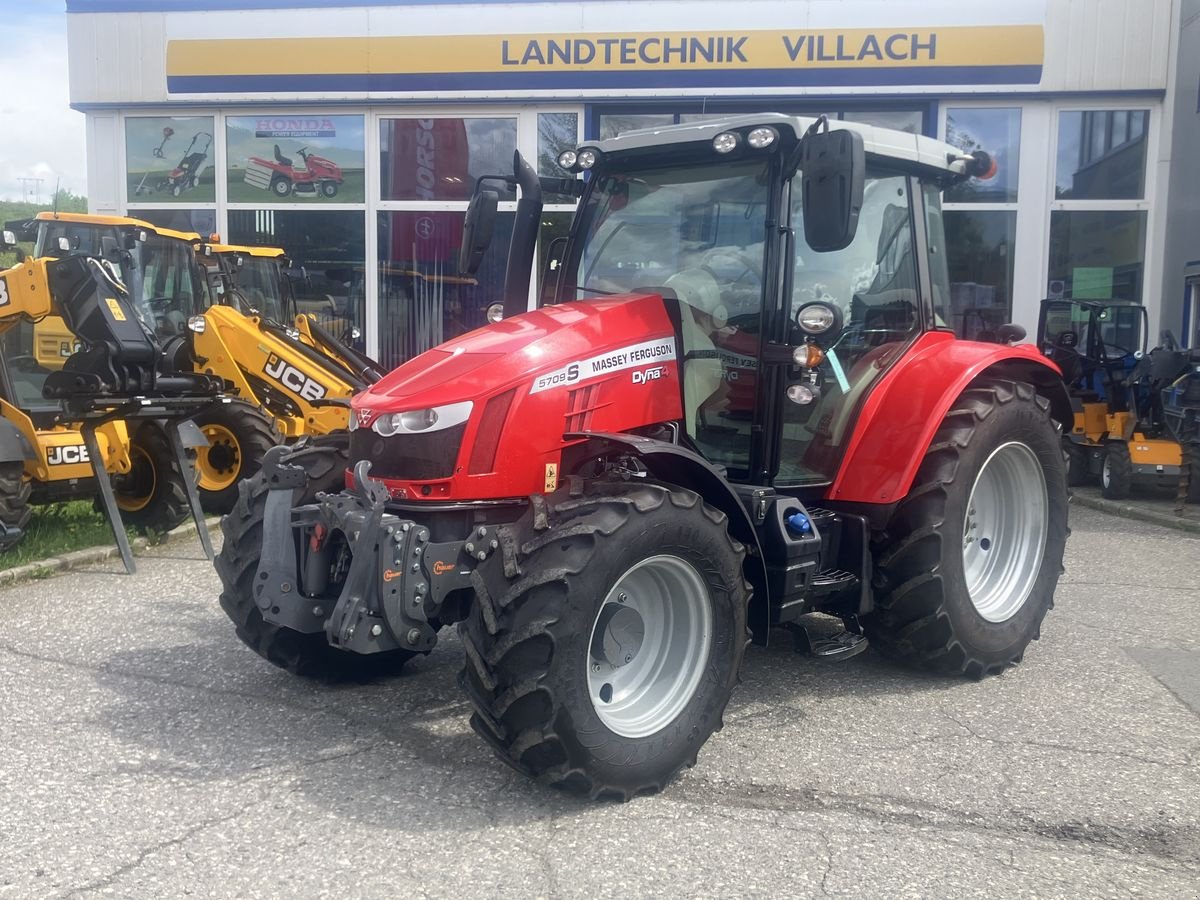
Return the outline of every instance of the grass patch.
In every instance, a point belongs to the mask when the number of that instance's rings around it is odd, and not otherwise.
[[[52,557],[76,550],[100,546],[115,546],[115,540],[105,515],[93,509],[91,501],[74,501],[34,507],[31,519],[20,542],[0,558],[0,568],[9,568]],[[126,529],[131,541],[135,535],[132,530]]]

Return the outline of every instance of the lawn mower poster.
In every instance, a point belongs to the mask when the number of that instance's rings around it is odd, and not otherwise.
[[[154,202],[169,202],[208,203],[215,202],[215,182],[213,174],[214,134],[215,123],[212,116],[168,117],[159,116],[143,117],[126,118],[126,173],[129,197]]]
[[[311,200],[342,203],[363,202],[364,140],[362,116],[268,114],[227,118],[229,197],[231,201],[262,202],[264,192],[270,193],[275,203]]]

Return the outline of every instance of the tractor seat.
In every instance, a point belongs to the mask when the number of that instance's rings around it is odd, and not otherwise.
[[[293,167],[293,162],[291,158],[286,157],[282,155],[279,145],[275,144],[274,147],[274,156],[276,161],[281,165],[289,167]]]

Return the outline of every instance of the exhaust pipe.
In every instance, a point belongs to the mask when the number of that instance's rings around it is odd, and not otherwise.
[[[514,152],[514,180],[521,189],[508,253],[503,294],[504,317],[508,318],[524,312],[528,309],[529,287],[543,202],[540,180],[536,172],[524,159],[519,152]]]

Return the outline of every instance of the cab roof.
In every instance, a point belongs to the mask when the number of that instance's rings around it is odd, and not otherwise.
[[[277,247],[232,245],[216,243],[206,243],[207,247],[211,248],[214,253],[221,254],[240,254],[248,256],[266,258],[280,258],[286,256],[285,250]]]
[[[165,237],[194,243],[203,239],[196,232],[182,232],[149,223],[132,217],[77,213],[42,211],[37,213],[35,218],[40,221],[61,221],[79,224],[113,227],[127,227],[150,231]]]
[[[717,134],[726,131],[739,131],[759,126],[771,126],[781,131],[790,131],[798,140],[818,119],[775,113],[763,113],[732,116],[688,124],[654,127],[629,131],[612,138],[579,145],[595,147],[605,154],[649,147],[705,141],[710,143]],[[965,164],[955,161],[962,156],[962,151],[946,143],[920,135],[842,120],[828,120],[829,130],[852,130],[862,135],[865,153],[933,170],[943,175],[961,176]]]

